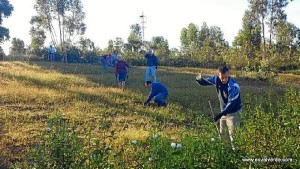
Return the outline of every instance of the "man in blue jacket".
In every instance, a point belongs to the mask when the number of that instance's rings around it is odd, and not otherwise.
[[[220,134],[222,138],[228,138],[228,134],[229,134],[230,140],[233,141],[233,135],[234,127],[236,127],[240,125],[240,114],[242,107],[240,93],[240,88],[237,82],[229,76],[229,69],[225,66],[221,66],[218,70],[218,74],[208,78],[202,78],[202,73],[199,74],[196,78],[196,80],[199,84],[204,86],[209,85],[214,85],[216,88],[217,94],[219,99],[221,112],[216,115],[215,114],[214,121],[217,122],[220,118]],[[228,130],[228,131],[224,130],[227,124]]]
[[[146,69],[145,78],[145,82],[148,81],[149,81],[150,75],[151,73],[152,77],[152,81],[155,82],[156,82],[156,71],[158,64],[158,60],[156,56],[154,54],[152,50],[149,50],[145,55],[145,57],[147,61],[146,66],[147,66]]]
[[[151,87],[151,91],[147,99],[144,104],[144,106],[145,106],[153,99],[155,103],[159,106],[167,107],[167,102],[166,104],[165,100],[168,96],[168,89],[162,84],[158,82],[153,82],[153,83],[150,81],[146,81],[146,87]]]

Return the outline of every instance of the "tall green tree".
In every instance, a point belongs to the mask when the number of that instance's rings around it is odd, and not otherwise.
[[[36,12],[37,10],[38,15],[41,19],[41,23],[44,29],[45,30],[50,33],[51,39],[53,44],[60,44],[60,49],[64,54],[65,48],[65,43],[72,44],[75,38],[79,36],[85,34],[86,26],[83,21],[85,17],[85,14],[83,10],[83,6],[80,0],[37,0],[35,6]],[[64,62],[66,62],[66,55],[64,55]],[[58,29],[58,34],[57,32]],[[72,45],[67,45],[70,46]]]
[[[196,56],[199,49],[198,32],[199,30],[197,25],[193,23],[190,23],[187,28],[183,28],[181,31],[181,35],[180,38],[183,51],[185,54],[191,57],[195,57]]]
[[[13,38],[11,44],[10,50],[9,51],[11,52],[8,52],[12,55],[21,55],[25,54],[25,45],[24,41],[18,38]]]
[[[210,32],[209,28],[206,23],[207,22],[203,22],[203,23],[198,33],[199,45],[201,48],[203,45],[203,41],[204,43],[205,39],[209,38],[210,34]]]
[[[1,26],[3,22],[3,18],[6,18],[10,16],[11,15],[14,8],[13,7],[8,0],[0,0],[0,44],[9,39],[10,38],[9,33],[9,29],[6,28]]]
[[[267,8],[269,12],[268,20],[267,22],[269,26],[269,45],[271,48],[273,40],[273,36],[276,36],[276,34],[274,31],[278,25],[279,24],[283,22],[286,22],[287,16],[284,11],[284,8],[289,4],[289,0],[268,0],[268,8]]]
[[[182,28],[180,36],[181,47],[183,48],[187,48],[189,45],[188,38],[187,40],[187,35],[188,29],[186,28]]]
[[[114,50],[120,51],[124,49],[124,40],[120,37],[116,37],[114,41],[113,42]]]
[[[78,43],[79,44],[79,48],[83,53],[87,53],[87,52],[96,50],[95,44],[91,39],[87,38],[85,38],[81,37]]]
[[[262,35],[263,51],[263,59],[267,58],[266,57],[266,48],[267,50],[266,41],[265,31],[266,19],[269,12],[268,9],[269,1],[267,0],[249,0],[250,5],[250,9],[257,15],[254,16],[258,16],[260,18],[262,31],[261,30]]]
[[[30,21],[30,23],[32,26],[30,30],[31,40],[31,46],[30,44],[31,52],[34,54],[38,56],[41,56],[43,53],[44,45],[46,38],[45,32],[42,28],[41,22],[41,18],[38,16],[33,16]]]
[[[153,46],[153,48],[155,52],[158,56],[167,57],[168,57],[170,52],[169,47],[168,40],[167,40],[162,36],[156,36],[152,38],[152,42],[151,42]]]
[[[0,60],[3,60],[6,55],[4,51],[0,45]]]
[[[208,27],[205,21],[202,25],[200,29],[200,31],[196,24],[190,23],[187,28],[183,28],[181,31],[181,35],[180,38],[183,50],[184,55],[188,55],[189,56],[193,59],[195,59],[201,62],[215,62],[218,60],[220,60],[222,52],[229,47],[228,42],[225,41],[222,30],[218,26],[214,26]]]
[[[250,10],[246,10],[244,15],[243,17],[242,28],[239,32],[238,34],[235,38],[233,42],[233,47],[238,48],[241,52],[242,55],[247,56],[248,59],[252,59],[256,58],[256,57],[258,53],[257,53],[260,49],[262,39],[261,32],[261,22],[259,18],[258,19],[257,14]]]
[[[138,24],[134,24],[130,26],[131,32],[130,30],[130,34],[128,38],[128,44],[130,44],[130,47],[131,45],[134,51],[135,52],[136,52],[140,51],[143,44],[142,41],[142,33],[141,26]]]

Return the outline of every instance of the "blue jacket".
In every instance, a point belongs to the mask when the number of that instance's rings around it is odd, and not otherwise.
[[[166,94],[164,95],[168,96],[168,89],[162,84],[158,82],[153,82],[151,85],[151,91],[149,95],[147,101],[146,99],[146,103],[150,102],[152,99],[152,98],[161,93]]]
[[[207,78],[203,78],[200,80],[196,80],[199,84],[204,86],[209,85],[214,85],[216,88],[217,94],[220,102],[221,114],[226,115],[232,113],[239,112],[237,111],[241,110],[242,106],[240,95],[240,88],[238,84],[235,80],[230,77],[229,76],[228,83],[226,84],[222,84],[221,80],[219,79],[218,75],[214,75],[214,76]]]
[[[147,60],[147,64],[146,62],[147,66],[158,66],[158,59],[154,54],[150,53],[146,53],[145,57]]]

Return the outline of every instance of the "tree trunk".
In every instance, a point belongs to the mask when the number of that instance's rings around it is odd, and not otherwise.
[[[64,48],[62,36],[62,26],[60,16],[60,14],[58,14],[59,29],[60,37],[61,52],[63,55],[64,51]],[[64,62],[64,58],[63,56],[62,62]]]
[[[270,34],[269,39],[270,37],[269,42],[269,49],[270,49],[272,42],[272,38],[273,28],[273,24],[274,16],[273,18],[274,10],[274,4],[273,0],[271,0],[271,12],[270,16],[271,14],[270,19]]]
[[[262,15],[262,26],[263,40],[263,59],[267,58],[266,57],[266,47],[265,32],[265,26],[264,21],[265,17],[263,13]]]

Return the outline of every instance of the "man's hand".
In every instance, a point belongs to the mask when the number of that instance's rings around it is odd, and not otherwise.
[[[201,80],[202,78],[202,70],[201,73],[200,73],[196,76],[196,80]]]
[[[148,102],[144,102],[143,106],[144,105],[145,108],[148,104]]]
[[[216,115],[215,114],[214,121],[216,122],[224,115],[220,113]]]

